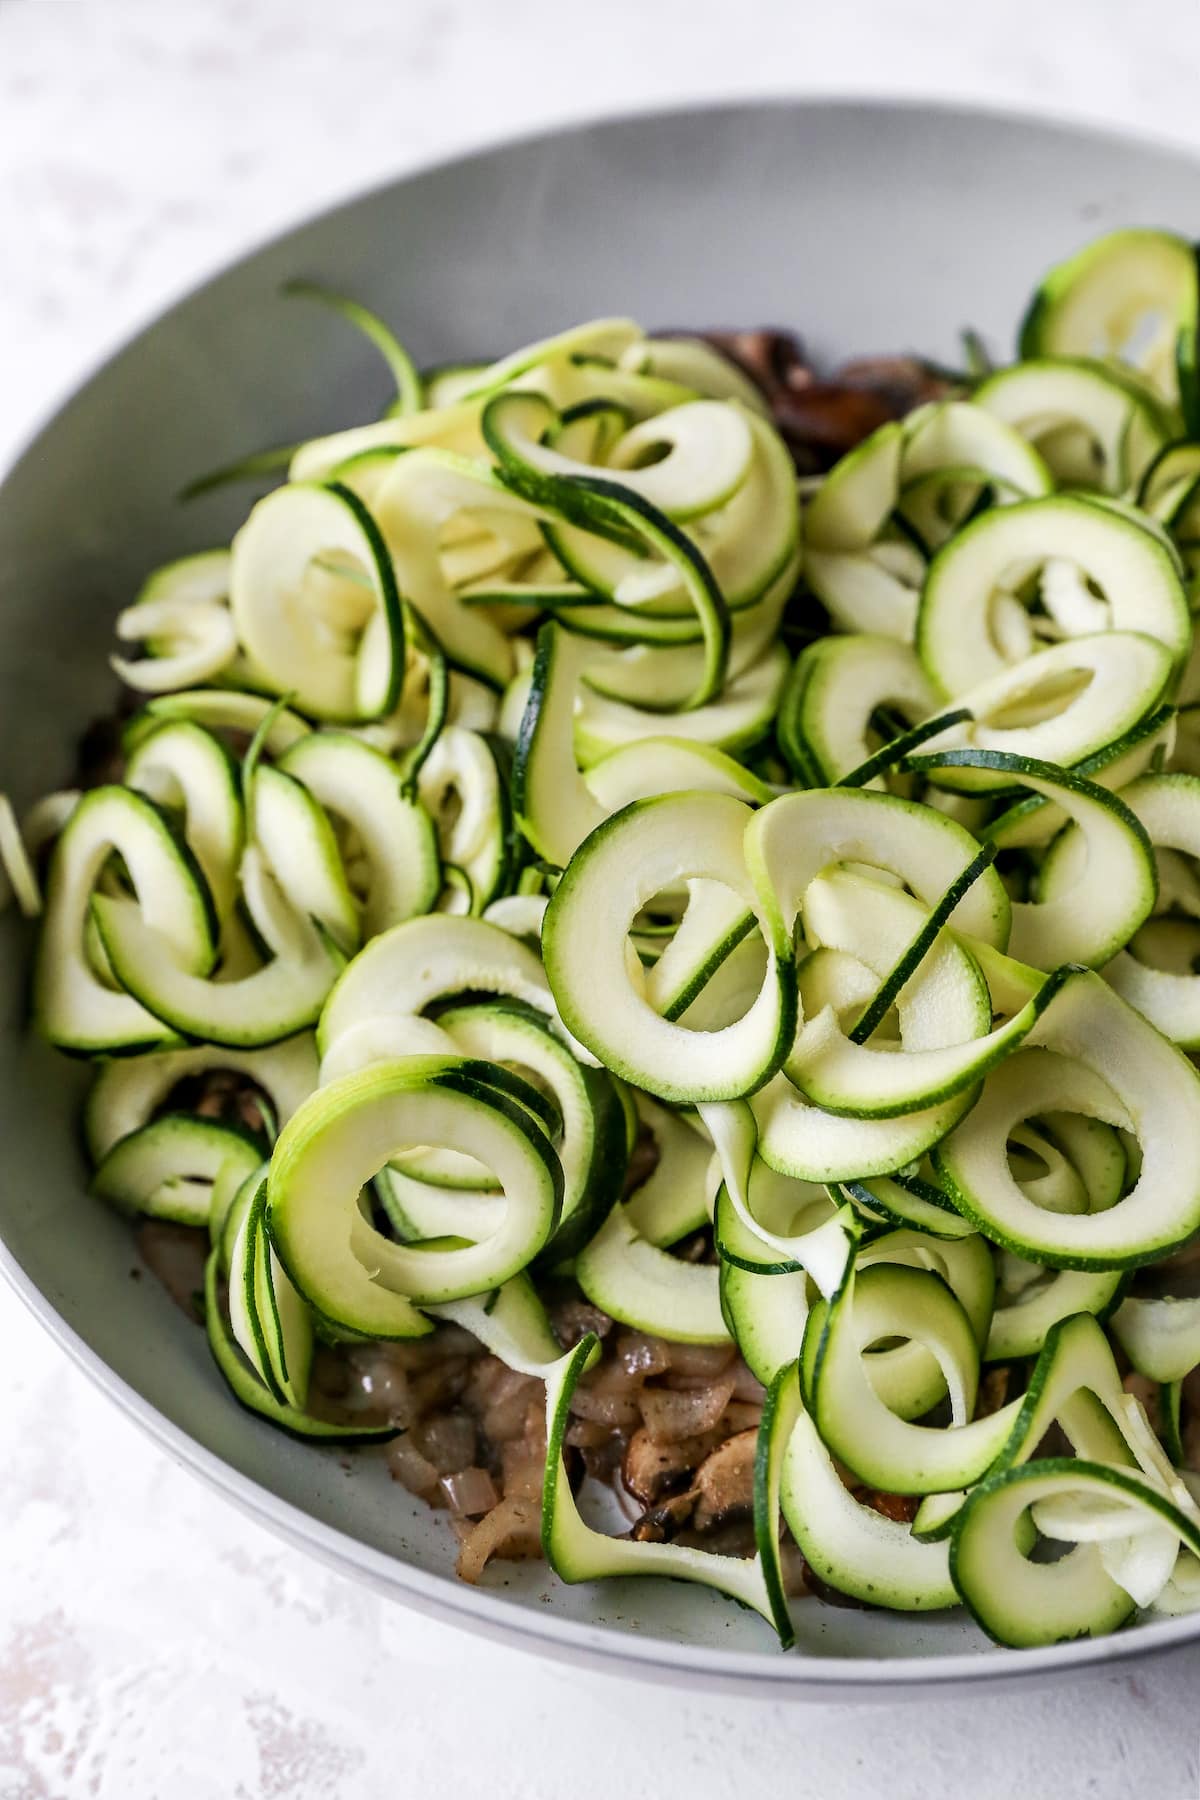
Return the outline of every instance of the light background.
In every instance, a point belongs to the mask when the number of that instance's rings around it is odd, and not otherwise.
[[[283,1547],[194,1482],[94,1392],[5,1291],[0,1298],[0,1800],[244,1800],[444,1794],[455,1800],[598,1800],[620,1790],[695,1800],[753,1791],[836,1800],[1111,1796],[1190,1800],[1198,1790],[1200,1654],[995,1698],[864,1710],[725,1701],[558,1669],[408,1615]],[[595,0],[0,0],[0,465],[56,399],[107,349],[213,266],[312,210],[423,160],[546,123],[697,97],[787,93],[932,95],[1104,121],[1199,143],[1200,8],[1186,0],[1010,0],[1001,8],[969,0],[735,0]]]

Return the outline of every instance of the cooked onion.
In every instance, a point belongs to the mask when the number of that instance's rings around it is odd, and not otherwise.
[[[631,1429],[639,1423],[640,1415],[636,1394],[630,1385],[621,1391],[581,1382],[572,1397],[571,1410],[574,1415],[590,1422],[604,1425],[612,1429]]]
[[[462,1543],[457,1562],[457,1572],[460,1578],[471,1583],[477,1582],[488,1561],[494,1556],[510,1560],[520,1560],[541,1557],[540,1508],[528,1499],[513,1497],[503,1500],[475,1526]]]
[[[392,1356],[390,1345],[379,1344],[355,1348],[346,1359],[347,1387],[339,1397],[342,1407],[351,1412],[367,1412],[399,1425],[407,1425],[411,1419],[408,1375]]]
[[[493,1445],[500,1445],[520,1437],[524,1434],[531,1406],[544,1411],[544,1385],[536,1379],[512,1370],[496,1358],[488,1356],[476,1365],[464,1398],[478,1418],[483,1432]]]
[[[470,1365],[464,1357],[455,1354],[444,1361],[433,1363],[409,1375],[413,1418],[421,1417],[432,1411],[445,1409],[461,1395],[467,1381]]]
[[[672,1344],[670,1353],[671,1369],[671,1387],[678,1389],[706,1386],[722,1375],[730,1366],[736,1354],[734,1345],[702,1345]]]
[[[568,1425],[565,1435],[565,1441],[568,1446],[581,1449],[599,1448],[606,1444],[613,1435],[613,1428],[605,1422],[575,1419]]]
[[[486,1469],[474,1466],[452,1474],[442,1476],[439,1483],[440,1489],[451,1511],[460,1516],[477,1517],[490,1511],[498,1504],[499,1496],[492,1478]]]
[[[531,1453],[526,1444],[511,1444],[504,1447],[501,1457],[502,1478],[505,1497],[520,1497],[540,1502],[544,1484],[545,1452],[544,1446]]]
[[[434,1415],[414,1427],[412,1435],[423,1456],[434,1466],[439,1475],[450,1475],[469,1468],[475,1463],[477,1451],[477,1433],[474,1420],[465,1411]]]
[[[633,1331],[622,1331],[616,1342],[616,1359],[629,1376],[644,1379],[663,1373],[672,1366],[671,1348],[660,1338]]]
[[[431,1500],[437,1494],[439,1478],[438,1471],[420,1451],[409,1434],[405,1434],[394,1440],[387,1448],[386,1456],[391,1476],[410,1492],[426,1500]]]
[[[576,1416],[620,1430],[634,1429],[641,1421],[636,1397],[642,1384],[641,1377],[632,1375],[617,1361],[607,1359],[590,1374],[583,1377],[572,1398],[571,1409]]]

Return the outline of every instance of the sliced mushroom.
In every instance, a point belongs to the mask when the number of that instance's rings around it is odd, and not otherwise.
[[[622,1481],[629,1494],[645,1508],[653,1507],[666,1495],[690,1485],[692,1475],[720,1443],[720,1434],[714,1431],[695,1438],[672,1443],[656,1443],[644,1427],[633,1434],[626,1449],[621,1468]]]
[[[944,373],[913,355],[867,355],[844,361],[833,372],[831,380],[839,385],[871,392],[889,406],[892,416],[899,417],[928,402],[946,398],[960,390]]]
[[[698,1469],[694,1483],[697,1502],[693,1518],[694,1527],[700,1531],[709,1530],[746,1516],[753,1508],[753,1487],[757,1432],[749,1430],[737,1434],[712,1451]]]
[[[752,1373],[743,1360],[739,1357],[733,1369],[734,1384],[733,1397],[736,1402],[741,1402],[761,1407],[766,1398],[766,1390],[763,1385]]]
[[[708,342],[738,364],[760,388],[802,474],[825,469],[882,424],[904,415],[926,401],[944,397],[954,390],[947,379],[915,356],[866,356],[843,363],[827,377],[818,378],[805,353],[800,339],[788,331],[767,328],[736,332],[716,331],[705,334]]]
[[[166,1112],[190,1112],[200,1117],[236,1124],[257,1135],[266,1133],[268,1115],[265,1098],[252,1081],[234,1070],[216,1068],[199,1075],[186,1077],[173,1088],[159,1111]]]
[[[740,367],[760,389],[767,400],[773,403],[780,391],[795,390],[814,380],[814,372],[808,361],[802,341],[795,333],[779,328],[762,327],[745,330],[714,330],[702,334],[707,342]]]
[[[896,1494],[886,1491],[868,1488],[855,1489],[855,1497],[859,1503],[875,1511],[884,1517],[898,1523],[911,1523],[916,1514],[919,1503],[916,1497]]]
[[[655,1442],[664,1443],[686,1441],[713,1430],[718,1426],[731,1399],[734,1383],[733,1376],[729,1374],[705,1386],[681,1390],[668,1387],[642,1387],[639,1404],[644,1423]]]
[[[771,401],[775,421],[801,472],[813,472],[830,465],[894,416],[886,400],[879,395],[833,381],[814,381],[800,390],[784,392]]]
[[[778,395],[769,395],[779,428],[796,456],[798,449],[827,466],[883,424],[902,417],[921,404],[946,397],[956,390],[944,376],[913,356],[866,356],[842,363],[825,379],[800,382],[793,375]]]
[[[645,1512],[632,1526],[631,1535],[635,1541],[660,1542],[673,1540],[690,1522],[696,1506],[696,1495],[690,1491],[671,1496]]]
[[[614,1322],[610,1316],[578,1295],[570,1295],[552,1304],[549,1310],[551,1322],[557,1339],[566,1350],[572,1348],[590,1332],[603,1339],[611,1332]]]
[[[980,1384],[976,1403],[975,1416],[980,1417],[988,1416],[1000,1410],[1008,1399],[1009,1379],[1009,1370],[1007,1366],[1000,1366],[988,1370]]]
[[[750,1516],[735,1518],[726,1523],[696,1528],[694,1514],[692,1525],[679,1533],[676,1541],[684,1545],[702,1549],[711,1554],[733,1557],[748,1558],[755,1554],[756,1544],[753,1521]]]
[[[341,1366],[340,1384],[336,1372],[321,1377],[321,1384],[330,1398],[337,1399],[347,1414],[358,1414],[405,1427],[412,1423],[415,1415],[411,1398],[407,1373],[392,1354],[392,1345],[385,1343],[368,1343],[349,1347],[339,1359]]]

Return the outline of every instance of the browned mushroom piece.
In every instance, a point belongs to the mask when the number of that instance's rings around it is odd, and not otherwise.
[[[234,1070],[215,1068],[198,1075],[186,1077],[171,1090],[162,1108],[163,1112],[188,1112],[200,1117],[237,1125],[256,1135],[264,1135],[267,1129],[268,1106],[264,1095],[246,1076]]]
[[[630,1535],[636,1542],[662,1542],[671,1541],[690,1524],[697,1502],[696,1494],[689,1490],[669,1497],[647,1510],[633,1525]]]
[[[672,1443],[656,1443],[644,1427],[634,1432],[626,1448],[621,1467],[621,1479],[628,1493],[645,1508],[653,1508],[665,1495],[691,1485],[692,1475],[720,1443],[722,1434],[714,1430],[701,1436]]]
[[[752,1515],[738,1517],[731,1516],[725,1523],[706,1523],[700,1528],[694,1523],[680,1532],[677,1539],[682,1545],[698,1548],[719,1556],[751,1558],[757,1549]]]
[[[872,393],[888,406],[891,417],[899,417],[926,403],[947,398],[961,390],[946,374],[912,355],[874,355],[854,358],[839,364],[830,377],[831,383]]]
[[[718,1259],[711,1229],[707,1227],[693,1233],[671,1246],[671,1254],[678,1260],[689,1263],[715,1265]]]
[[[628,1433],[608,1431],[602,1442],[583,1443],[578,1448],[583,1473],[588,1477],[604,1485],[616,1486],[628,1440]],[[568,1448],[574,1448],[570,1433],[568,1433]]]
[[[1010,1371],[1006,1364],[988,1370],[980,1382],[976,1401],[975,1418],[989,1416],[999,1411],[1007,1403]]]
[[[778,427],[795,455],[800,450],[826,467],[885,423],[902,417],[928,401],[945,398],[957,391],[946,377],[912,356],[873,356],[842,363],[830,376],[772,396],[772,408]]]
[[[797,389],[815,377],[802,342],[797,334],[782,328],[761,327],[741,330],[712,330],[700,334],[705,341],[737,365],[757,385],[769,401],[782,389]]]
[[[871,1488],[862,1488],[855,1491],[855,1497],[860,1504],[897,1523],[912,1523],[920,1502],[913,1496],[895,1494],[890,1492]]]
[[[747,1516],[753,1508],[753,1486],[757,1433],[751,1429],[729,1438],[709,1455],[699,1467],[693,1484],[697,1502],[692,1522],[698,1531],[706,1531]]]
[[[313,1382],[322,1387],[328,1398],[337,1400],[347,1415],[361,1414],[373,1420],[404,1427],[412,1423],[416,1413],[407,1371],[394,1355],[394,1347],[384,1342],[345,1346],[327,1374],[326,1358],[322,1357],[318,1372],[318,1361],[314,1357]],[[341,1372],[340,1383],[336,1370],[339,1363]]]
[[[471,1364],[467,1357],[448,1355],[446,1358],[415,1371],[408,1377],[413,1418],[423,1418],[432,1412],[448,1407],[462,1395],[469,1378]]]
[[[816,381],[795,392],[787,391],[772,400],[772,413],[801,473],[817,472],[827,467],[896,415],[881,396],[836,382]]]
[[[551,1303],[548,1310],[555,1336],[564,1349],[573,1348],[590,1332],[604,1339],[612,1329],[614,1322],[610,1316],[578,1294],[570,1294]]]
[[[720,1424],[732,1396],[733,1378],[727,1375],[708,1385],[681,1390],[666,1386],[646,1386],[641,1389],[638,1400],[643,1422],[656,1442],[686,1441],[714,1429]]]
[[[731,359],[760,387],[801,474],[821,472],[888,420],[898,419],[924,402],[946,396],[956,390],[943,374],[913,356],[878,355],[855,358],[840,365],[828,376],[817,376],[796,334],[775,328],[704,333],[705,340]]]
[[[794,333],[773,327],[736,331],[713,330],[702,334],[704,340],[734,363],[758,386],[769,406],[801,473],[815,472],[825,465],[801,435],[791,436],[786,422],[788,409],[793,399],[809,388],[815,379],[801,341]]]

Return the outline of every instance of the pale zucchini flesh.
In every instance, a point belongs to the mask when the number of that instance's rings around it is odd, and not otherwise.
[[[310,1380],[317,1347],[446,1335],[401,1357],[433,1358],[462,1333],[548,1396],[542,1546],[563,1580],[656,1574],[709,1585],[751,1607],[789,1644],[788,1557],[852,1600],[914,1614],[962,1603],[1001,1642],[1041,1644],[1200,1598],[1200,1507],[1186,1476],[1200,1321],[1166,1260],[1200,1232],[1200,954],[1200,665],[1191,613],[1200,561],[1200,401],[1195,248],[1167,232],[1114,232],[1049,273],[1025,322],[1021,358],[884,424],[820,474],[800,477],[759,385],[711,344],[599,318],[499,358],[420,373],[392,329],[358,302],[300,283],[380,352],[395,387],[385,418],[232,465],[196,485],[279,474],[229,546],[164,565],[116,616],[117,672],[138,698],[109,787],[54,795],[21,817],[0,798],[0,860],[40,937],[33,988],[37,1026],[67,1051],[101,1060],[83,1119],[95,1193],[118,1209],[206,1231],[208,1341],[231,1393],[266,1422],[313,1440],[361,1435]],[[628,1537],[597,1529],[574,1499],[567,1426],[597,1342],[560,1348],[563,1297],[611,1319],[606,1360],[663,1339],[667,1387],[713,1358],[716,1444],[736,1432],[753,1557],[644,1538],[670,1528],[675,1501]],[[1158,1391],[1150,1414],[1121,1380],[1127,1366]],[[1033,1461],[1054,1427],[1073,1457]]]

